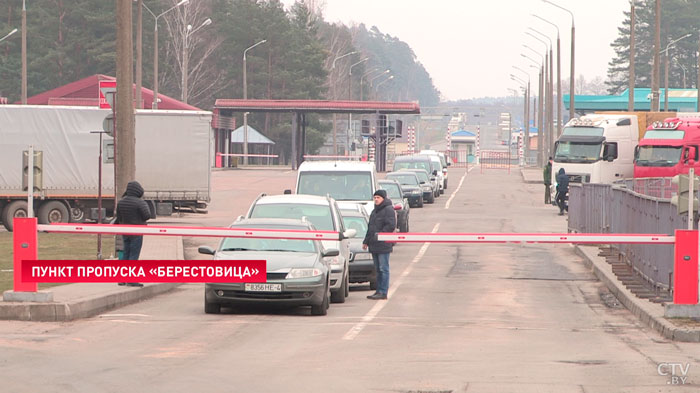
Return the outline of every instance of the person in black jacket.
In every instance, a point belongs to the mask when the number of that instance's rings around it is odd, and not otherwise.
[[[566,204],[567,195],[569,190],[569,179],[565,172],[564,168],[560,168],[556,177],[557,185],[557,189],[556,202],[560,210],[559,215],[564,215],[564,210],[568,211],[568,207]]]
[[[374,204],[374,209],[371,214],[366,235],[363,241],[363,250],[369,250],[372,255],[377,275],[377,291],[372,295],[367,297],[372,300],[387,299],[389,284],[389,256],[393,249],[393,244],[378,240],[377,234],[383,232],[394,232],[396,225],[396,214],[393,208],[393,204],[391,200],[387,198],[386,190],[380,189],[373,194]]]
[[[116,221],[118,224],[131,225],[146,225],[146,221],[151,218],[151,213],[147,203],[142,198],[144,190],[138,181],[130,181],[127,186],[126,191],[123,197],[118,203],[117,208]],[[123,235],[123,260],[138,260],[140,255],[143,239],[143,235]],[[136,283],[129,283],[130,286],[142,286],[142,284]]]

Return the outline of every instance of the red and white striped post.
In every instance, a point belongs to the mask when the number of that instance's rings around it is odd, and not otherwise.
[[[480,127],[481,126],[477,125],[477,133],[475,141],[475,151],[476,149],[475,155],[476,163],[479,164],[480,162]]]
[[[448,127],[446,138],[446,155],[449,159],[450,156],[451,146],[451,132]]]

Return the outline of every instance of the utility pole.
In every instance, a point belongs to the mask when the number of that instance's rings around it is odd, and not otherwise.
[[[21,61],[22,65],[21,76],[21,103],[26,106],[27,102],[27,59],[26,55],[27,51],[27,36],[26,13],[26,5],[24,0],[23,0],[22,7],[22,19],[21,26],[22,30],[21,47]]]
[[[629,81],[628,94],[629,92],[628,103],[628,111],[633,113],[634,109],[634,99],[635,77],[635,12],[635,0],[630,1],[631,6],[630,17],[630,40]]]
[[[697,105],[697,111],[700,112],[700,72],[698,72],[697,79]],[[698,68],[700,71],[700,56],[698,59]],[[699,45],[699,52],[700,50],[700,32],[699,35],[699,41],[698,39]]]
[[[128,182],[135,179],[135,143],[133,97],[132,91],[133,77],[132,10],[132,1],[126,0],[116,0],[117,20],[117,61],[116,65],[117,85],[116,111],[115,148],[116,153],[115,178],[115,198],[118,200],[125,190]]]
[[[135,99],[137,108],[141,109],[143,107],[142,102],[142,32],[142,12],[143,8],[142,4],[143,0],[137,0],[137,16],[136,39],[136,67],[135,72],[136,94]]]
[[[658,112],[659,110],[660,99],[659,84],[660,50],[660,0],[655,0],[655,18],[654,51],[652,75],[652,95],[651,112]]]

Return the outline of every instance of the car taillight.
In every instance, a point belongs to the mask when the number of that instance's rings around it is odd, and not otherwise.
[[[396,203],[394,206],[394,210],[402,210],[403,208],[403,204],[401,203]]]

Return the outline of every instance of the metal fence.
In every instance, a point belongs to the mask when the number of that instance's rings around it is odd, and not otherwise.
[[[652,193],[661,192],[664,188],[655,188],[652,182],[648,182],[651,187],[645,188],[631,181],[629,188],[622,184],[615,185],[584,183],[570,185],[569,202],[569,219],[568,228],[570,232],[585,233],[619,233],[674,234],[676,229],[687,229],[687,215],[679,216],[674,206],[670,204],[670,199],[644,195],[635,191],[635,189]],[[672,288],[673,260],[674,250],[672,245],[625,244],[614,246],[641,276],[658,288],[666,290]],[[663,185],[660,181],[656,185]]]

